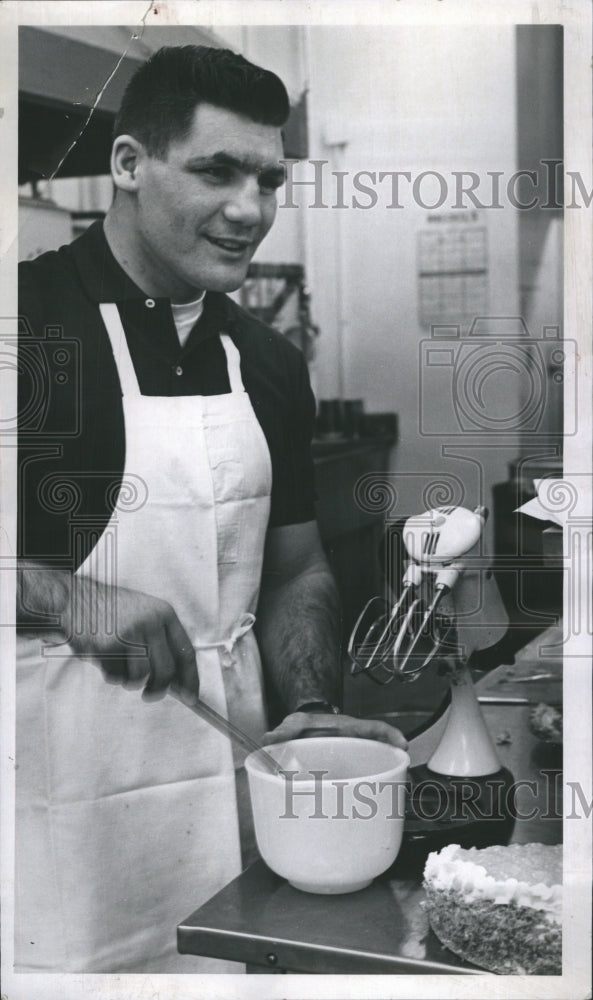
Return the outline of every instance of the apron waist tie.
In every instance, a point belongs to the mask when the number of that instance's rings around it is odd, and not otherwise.
[[[208,643],[197,643],[193,645],[196,650],[213,649],[220,649],[221,664],[224,666],[232,666],[234,660],[233,653],[234,647],[239,639],[252,629],[256,619],[252,613],[246,612],[241,617],[235,625],[227,638],[216,642]]]

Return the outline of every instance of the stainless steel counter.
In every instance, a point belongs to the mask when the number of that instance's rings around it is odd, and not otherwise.
[[[428,839],[407,839],[393,867],[365,890],[341,896],[325,896],[302,893],[271,872],[261,860],[254,864],[178,927],[178,947],[181,952],[245,961],[252,972],[345,973],[422,973],[426,974],[477,973],[482,971],[458,958],[442,946],[429,927],[422,906],[421,876],[426,855],[435,845]],[[528,722],[530,704],[482,704],[488,726],[497,743],[501,762],[512,774],[516,784],[505,791],[514,801],[507,803],[516,817],[496,826],[492,842],[562,842],[561,771],[561,748],[541,743],[530,732]],[[515,683],[515,678],[544,671],[533,646],[512,671],[500,666],[477,685],[481,696],[498,699],[513,698],[558,701],[562,684],[554,679]],[[561,664],[547,662],[544,670],[560,677]]]

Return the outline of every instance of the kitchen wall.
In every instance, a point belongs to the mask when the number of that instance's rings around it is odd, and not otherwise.
[[[358,27],[323,27],[231,29],[226,41],[282,75],[294,97],[307,88],[310,142],[309,161],[293,167],[294,184],[281,202],[276,227],[258,252],[258,260],[305,262],[312,293],[313,318],[322,330],[312,374],[318,398],[362,398],[368,411],[397,411],[401,437],[392,458],[397,504],[394,516],[422,509],[428,502],[491,503],[491,485],[507,478],[508,464],[516,458],[520,443],[519,422],[504,423],[505,415],[519,412],[525,401],[525,371],[509,372],[482,384],[490,420],[482,436],[479,423],[461,424],[453,384],[460,353],[439,371],[426,367],[432,329],[420,319],[419,240],[438,225],[454,231],[482,229],[486,275],[476,302],[476,315],[516,318],[520,313],[518,213],[503,198],[504,208],[474,211],[470,198],[462,197],[469,210],[459,210],[453,171],[473,171],[481,179],[476,195],[482,204],[493,203],[488,174],[499,173],[505,180],[517,170],[516,40],[514,27]],[[428,170],[445,177],[448,189],[443,205],[431,211],[442,195],[438,180],[426,176],[414,196],[403,178],[400,182],[400,208],[393,208],[391,180],[378,181],[379,172],[408,171],[414,180]],[[466,334],[471,311],[467,300],[457,318]],[[355,174],[374,194],[354,189]],[[451,323],[455,304],[436,321]],[[503,434],[491,435],[492,426],[503,426]],[[557,308],[548,323],[559,322]],[[359,204],[372,207],[352,208],[353,196]],[[487,333],[498,332],[491,322]]]
[[[393,461],[398,497],[396,515],[423,509],[429,489],[431,502],[440,498],[436,484],[443,484],[441,502],[490,503],[490,485],[507,477],[507,463],[517,454],[518,437],[512,426],[496,448],[464,432],[455,417],[452,384],[454,363],[429,373],[421,360],[431,329],[419,323],[419,235],[447,222],[456,195],[451,171],[474,171],[483,179],[488,171],[511,175],[516,168],[515,55],[514,28],[311,28],[308,32],[310,78],[311,158],[329,160],[323,202],[331,207],[306,208],[312,266],[311,277],[315,318],[322,330],[316,367],[318,391],[322,397],[363,397],[368,410],[395,410],[399,414],[400,439]],[[451,228],[464,227],[458,218],[465,216],[469,225],[485,230],[486,287],[476,305],[487,316],[518,316],[518,213],[507,205],[503,210],[480,211],[474,218],[459,210]],[[438,171],[452,188],[442,207],[434,212],[414,203],[409,184],[401,183],[400,209],[392,207],[390,180],[374,184],[367,175],[363,180],[375,190],[378,202],[368,209],[351,207],[352,176],[360,171],[410,171],[413,180],[424,171]],[[521,391],[520,378],[510,377],[496,383],[497,399],[486,402],[501,414],[516,412]],[[436,179],[426,177],[417,191],[426,206],[436,204],[443,194]],[[295,189],[295,203],[314,204],[313,187]],[[342,200],[330,171],[344,171]],[[354,192],[359,202],[369,205],[374,197]],[[479,201],[490,204],[486,188]]]

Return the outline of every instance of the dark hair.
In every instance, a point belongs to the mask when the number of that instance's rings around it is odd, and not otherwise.
[[[190,45],[162,47],[137,70],[127,85],[114,126],[114,138],[123,134],[130,134],[144,145],[150,156],[166,158],[170,142],[184,137],[190,130],[196,106],[203,102],[227,109],[262,124],[282,126],[289,115],[289,99],[283,83],[274,73],[257,66],[231,50]]]

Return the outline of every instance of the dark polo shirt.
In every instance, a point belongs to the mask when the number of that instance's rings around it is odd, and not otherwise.
[[[258,321],[221,293],[207,292],[202,315],[183,347],[179,344],[169,299],[148,297],[120,268],[105,240],[100,221],[71,244],[21,264],[19,288],[19,556],[66,567],[81,565],[107,524],[120,491],[125,455],[125,434],[121,389],[109,340],[98,309],[98,302],[117,303],[142,395],[209,395],[230,393],[225,353],[218,334],[228,333],[240,352],[242,380],[269,446],[273,475],[270,527],[308,521],[314,517],[313,468],[310,449],[315,406],[303,355],[277,332]]]

